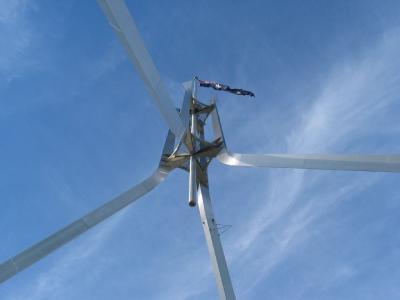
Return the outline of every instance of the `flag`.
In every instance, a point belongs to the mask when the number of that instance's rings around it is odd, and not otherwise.
[[[201,80],[196,77],[196,78],[199,82],[201,87],[210,87],[216,90],[224,91],[232,93],[238,95],[246,96],[255,97],[255,94],[253,92],[246,90],[235,88],[231,88],[230,86],[218,83],[213,81]]]

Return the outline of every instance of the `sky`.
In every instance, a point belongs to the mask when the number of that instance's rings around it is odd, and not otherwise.
[[[244,153],[332,153],[391,154],[400,153],[398,116],[400,112],[400,2],[395,0],[331,1],[127,1],[143,38],[177,106],[181,103],[183,95],[181,84],[197,75],[202,79],[213,80],[253,91],[255,99],[218,92],[218,106],[227,144],[232,151]],[[157,167],[167,128],[96,1],[4,0],[0,2],[0,163],[0,261],[4,261],[146,178]],[[400,182],[399,174],[357,172],[235,168],[213,161],[209,169],[211,195],[218,223],[233,226],[221,236],[237,299],[400,299],[400,259],[400,200],[396,188]],[[218,295],[198,212],[187,204],[188,174],[179,170],[172,173],[162,185],[124,210],[0,286],[0,300],[88,299],[217,299]],[[214,95],[213,91],[202,89],[199,97],[205,103]]]

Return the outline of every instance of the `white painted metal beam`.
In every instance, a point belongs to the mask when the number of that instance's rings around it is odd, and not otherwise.
[[[325,155],[309,154],[302,155],[290,154],[243,154],[233,153],[226,150],[220,153],[217,157],[222,163],[232,166],[257,167],[280,168],[306,169],[327,170],[359,171],[382,172],[400,172],[400,155],[335,155],[329,154]]]
[[[189,162],[189,205],[193,207],[196,205],[197,199],[197,186],[198,182],[197,177],[197,163],[195,157],[192,155]],[[195,107],[195,103],[197,94],[197,81],[195,78],[192,83],[191,109],[191,117],[190,128],[193,150],[192,148],[192,152],[194,152],[196,148],[196,143],[195,138],[197,135],[197,116],[194,111]]]
[[[132,16],[123,0],[97,0],[103,11],[107,17],[110,24],[122,43],[141,78],[144,82],[161,114],[168,126],[179,140],[185,132],[185,129],[168,92],[150,55],[139,32]]]
[[[32,246],[10,259],[0,264],[0,283],[4,282],[15,275],[69,242],[88,230],[124,208],[150,191],[162,182],[166,178],[170,171],[169,169],[158,168],[152,175],[139,184],[94,210],[88,214]]]

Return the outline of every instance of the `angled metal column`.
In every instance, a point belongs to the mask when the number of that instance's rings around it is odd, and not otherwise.
[[[232,285],[228,269],[219,235],[215,218],[213,213],[210,195],[209,192],[209,188],[201,184],[200,183],[198,191],[198,199],[197,201],[200,214],[201,220],[206,238],[209,253],[212,263],[213,270],[215,274],[220,299],[228,300],[232,300],[236,299]]]
[[[198,188],[197,202],[203,228],[205,235],[209,253],[211,260],[213,269],[216,279],[220,300],[234,300],[236,299],[233,288],[220,238],[215,217],[213,212],[209,190],[207,166],[203,171],[205,174],[205,182],[199,183]],[[204,140],[204,123],[200,121],[198,123],[198,133],[200,138]],[[204,160],[200,165],[204,164]]]

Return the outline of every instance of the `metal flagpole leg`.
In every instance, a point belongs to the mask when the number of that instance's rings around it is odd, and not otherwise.
[[[216,221],[213,213],[210,195],[209,192],[209,188],[199,183],[198,196],[197,201],[201,219],[208,247],[209,254],[212,262],[212,265],[216,278],[220,299],[227,300],[234,300],[236,299],[232,285],[222,246],[217,227]]]

